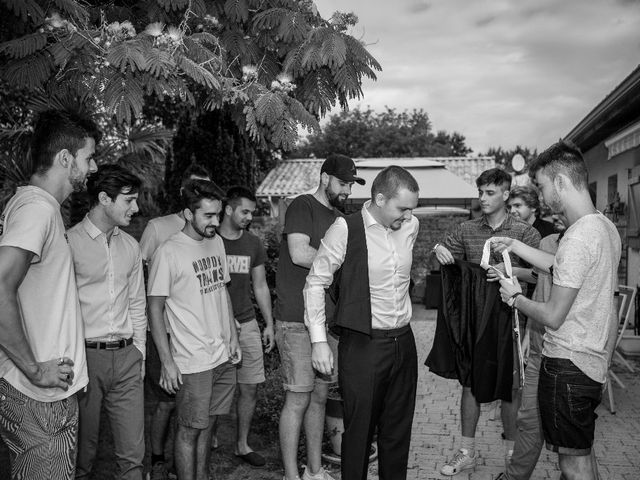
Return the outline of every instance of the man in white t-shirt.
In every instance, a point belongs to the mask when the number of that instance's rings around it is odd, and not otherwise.
[[[210,438],[215,416],[229,413],[235,388],[235,364],[242,359],[230,299],[225,285],[230,281],[223,241],[215,234],[222,203],[211,182],[194,180],[184,187],[182,193],[185,221],[184,229],[172,236],[157,249],[151,262],[149,278],[148,307],[152,334],[161,362],[160,386],[171,394],[176,394],[177,429],[175,443],[175,463],[179,479],[206,478],[210,451]],[[166,337],[165,317],[169,325],[170,341]]]
[[[175,395],[169,394],[159,386],[161,364],[156,347],[149,333],[146,344],[147,352],[146,365],[147,384],[158,401],[152,415],[150,424],[151,470],[150,480],[166,480],[168,473],[164,453],[168,438],[170,417],[175,407]],[[185,225],[185,220],[182,210],[178,212],[149,220],[140,239],[140,247],[143,261],[146,267],[151,260],[158,246],[174,234],[182,230]],[[193,164],[184,171],[181,183],[181,190],[190,180],[210,180],[210,174],[205,168],[197,164]]]
[[[93,157],[100,135],[93,121],[67,112],[49,111],[41,114],[35,127],[31,145],[33,172],[28,186],[19,187],[0,217],[0,434],[11,451],[11,478],[73,478],[75,470],[78,420],[78,406],[75,394],[88,383],[82,320],[70,248],[66,239],[60,204],[74,191],[84,191],[87,176],[97,170]]]
[[[617,286],[617,269],[621,253],[621,241],[615,225],[595,208],[589,195],[586,166],[579,150],[571,144],[563,141],[553,145],[540,155],[530,167],[530,174],[541,191],[545,201],[554,212],[565,216],[568,225],[555,256],[526,246],[517,241],[500,237],[492,239],[498,250],[508,249],[535,266],[553,275],[553,285],[547,302],[537,302],[522,295],[518,283],[501,279],[501,294],[504,301],[545,326],[543,354],[538,387],[538,398],[544,436],[547,448],[558,453],[560,467],[564,478],[586,480],[598,478],[597,468],[591,455],[596,417],[595,409],[599,405],[615,338],[617,319],[614,296]]]

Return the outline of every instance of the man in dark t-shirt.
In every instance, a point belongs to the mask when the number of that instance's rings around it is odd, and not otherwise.
[[[255,194],[245,187],[233,187],[227,192],[221,221],[218,232],[224,244],[231,281],[228,288],[238,329],[239,342],[243,355],[237,371],[238,398],[237,403],[237,433],[235,451],[236,456],[253,466],[263,466],[266,460],[248,446],[248,436],[257,400],[257,386],[265,380],[262,344],[268,354],[275,345],[270,293],[266,280],[265,264],[266,253],[260,238],[246,230],[250,223],[256,206]],[[264,332],[260,332],[251,296],[252,291],[265,323]]]
[[[336,209],[342,206],[351,192],[353,182],[364,184],[364,180],[356,176],[356,169],[353,160],[343,155],[333,154],[327,157],[321,168],[320,183],[317,190],[311,195],[302,195],[296,198],[287,209],[276,279],[277,300],[276,307],[276,338],[281,358],[285,397],[279,425],[280,441],[286,480],[298,479],[297,454],[300,431],[304,422],[307,444],[307,464],[301,480],[332,480],[331,476],[321,467],[321,450],[324,427],[324,409],[329,383],[337,381],[337,367],[333,370],[332,375],[322,375],[314,371],[311,362],[311,345],[309,335],[304,323],[304,305],[302,293],[306,278],[326,230],[341,213]]]

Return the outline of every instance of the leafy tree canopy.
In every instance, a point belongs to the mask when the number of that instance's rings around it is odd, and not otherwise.
[[[504,149],[500,146],[496,147],[490,147],[487,151],[485,155],[494,157],[497,165],[502,166],[507,172],[513,172],[513,169],[511,165],[511,161],[514,155],[519,154],[523,156],[527,165],[537,157],[537,148],[524,147],[519,145],[512,149]]]
[[[432,125],[427,113],[422,110],[405,111],[400,113],[388,106],[384,112],[376,112],[369,108],[365,110],[355,109],[331,116],[321,132],[310,134],[289,157],[305,157],[314,156],[322,158],[331,153],[340,153],[355,157],[407,157],[464,156],[472,151],[465,145],[465,137],[459,133],[448,134],[444,131],[433,132]]]
[[[103,111],[119,125],[129,129],[141,118],[148,98],[168,99],[197,111],[212,111],[224,107],[232,112],[234,120],[259,148],[292,149],[299,123],[311,131],[319,129],[318,119],[337,103],[346,108],[348,99],[360,98],[362,77],[375,78],[375,71],[382,68],[361,43],[346,31],[358,21],[355,15],[337,13],[327,20],[321,18],[312,0],[0,0],[4,42],[0,43],[1,76],[9,87],[25,88],[35,98],[50,103],[61,97],[78,99],[78,103],[90,104],[91,111]]]

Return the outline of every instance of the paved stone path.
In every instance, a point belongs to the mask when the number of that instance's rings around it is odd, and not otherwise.
[[[439,471],[444,461],[448,458],[459,443],[460,434],[459,425],[460,387],[456,381],[446,380],[431,373],[423,364],[432,345],[436,322],[434,310],[425,310],[422,306],[414,304],[414,318],[412,323],[418,346],[419,364],[419,376],[416,409],[414,418],[408,480],[424,480],[452,478],[440,475]],[[613,385],[617,412],[614,416],[610,413],[606,397],[596,412],[599,416],[596,429],[596,451],[601,477],[606,480],[640,480],[640,356],[631,361],[637,367],[634,375],[614,363],[614,370],[628,388],[624,390],[617,385]],[[502,426],[498,412],[495,420],[491,420],[490,405],[484,405],[477,430],[476,444],[480,457],[475,471],[461,473],[453,478],[457,480],[493,480],[504,468],[503,451],[501,437]],[[533,476],[532,480],[558,479],[559,475],[555,455],[544,448]],[[377,464],[371,464],[369,479],[377,479]]]

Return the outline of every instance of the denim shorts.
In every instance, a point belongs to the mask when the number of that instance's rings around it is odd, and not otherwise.
[[[236,366],[226,362],[212,369],[196,373],[182,375],[182,383],[176,395],[176,410],[177,422],[184,426],[197,429],[206,429],[209,425],[210,416],[224,415],[230,412],[235,391],[236,379]]]
[[[586,375],[568,359],[543,357],[539,375],[538,398],[542,426],[547,449],[561,454],[582,456],[590,454],[594,438],[595,422],[597,415],[595,411],[601,400],[603,385],[595,381]]]
[[[241,363],[236,366],[237,370],[237,382],[243,384],[259,384],[265,381],[262,341],[260,329],[256,320],[253,319],[249,321],[241,323],[238,332],[238,339],[242,355]]]
[[[281,359],[281,370],[283,377],[283,386],[285,390],[304,393],[313,391],[316,383],[336,383],[338,376],[338,360],[337,347],[338,341],[328,331],[327,336],[329,345],[333,353],[334,361],[334,368],[331,375],[325,375],[313,370],[311,356],[311,344],[308,331],[303,322],[288,322],[276,321],[276,341]]]

